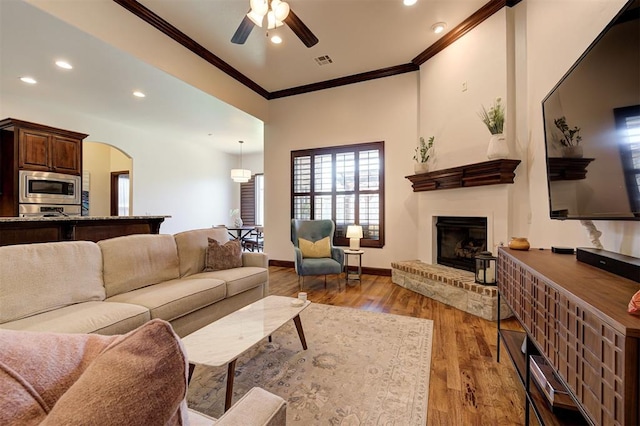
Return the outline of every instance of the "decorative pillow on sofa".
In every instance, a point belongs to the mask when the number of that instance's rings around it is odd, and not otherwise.
[[[155,319],[127,334],[119,336],[105,336],[78,334],[41,333],[0,330],[0,342],[3,349],[0,354],[0,424],[13,424],[70,425],[77,424],[128,425],[136,424],[171,425],[187,424],[186,389],[187,361],[180,340],[167,322]]]
[[[206,254],[205,267],[204,271],[212,271],[223,270],[242,267],[242,252],[241,241],[236,239],[231,240],[221,245],[216,239],[208,238],[208,245]]]
[[[330,238],[328,236],[324,238],[314,242],[309,241],[305,239],[301,238],[298,239],[298,244],[304,258],[327,258],[331,257],[331,247]]]

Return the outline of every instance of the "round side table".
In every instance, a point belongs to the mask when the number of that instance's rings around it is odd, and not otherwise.
[[[345,284],[348,284],[349,280],[361,282],[362,268],[361,264],[362,256],[365,252],[362,250],[358,250],[344,249],[345,259]],[[350,256],[356,256],[358,260],[357,269],[357,273],[350,272],[349,267],[349,260]]]

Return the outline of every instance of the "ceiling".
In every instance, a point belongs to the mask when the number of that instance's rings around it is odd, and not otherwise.
[[[0,0],[0,93],[71,109],[135,127],[149,126],[183,138],[211,143],[222,151],[238,153],[239,140],[245,140],[244,153],[262,151],[263,127],[261,121],[75,28],[20,0]],[[290,7],[318,38],[320,43],[308,49],[286,25],[275,30],[285,40],[279,46],[271,43],[262,29],[255,26],[244,45],[233,44],[229,41],[249,8],[249,0],[140,0],[139,3],[269,93],[410,63],[417,56],[453,28],[486,4],[488,0],[419,0],[414,6],[404,6],[400,0],[289,0]],[[61,56],[74,64],[74,70],[59,70],[52,62]],[[17,79],[24,74],[34,75],[40,83],[29,87]],[[447,22],[444,34],[435,35],[430,29],[435,22]],[[327,55],[333,60],[331,64],[319,66],[313,58]],[[140,88],[148,94],[144,99],[133,98],[130,92]],[[90,129],[73,129],[90,133]]]

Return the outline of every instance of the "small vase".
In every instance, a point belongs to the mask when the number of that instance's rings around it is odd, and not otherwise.
[[[426,162],[420,162],[418,163],[414,163],[414,173],[416,174],[420,174],[427,173],[429,170],[429,164]]]
[[[501,133],[497,134],[492,134],[490,139],[487,154],[488,159],[503,159],[508,157],[509,153],[509,149],[504,134]]]
[[[236,228],[239,228],[243,226],[243,222],[240,216],[233,218],[233,223]]]
[[[515,250],[529,250],[530,246],[530,244],[528,241],[526,237],[512,237],[508,244],[508,248]]]
[[[565,158],[583,158],[583,147],[578,145],[576,146],[567,146],[562,148],[562,156]]]

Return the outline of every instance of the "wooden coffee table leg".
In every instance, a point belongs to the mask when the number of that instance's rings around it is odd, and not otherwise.
[[[235,373],[235,368],[236,358],[228,364],[227,381],[226,387],[225,406],[224,411],[226,412],[231,406],[233,390],[233,386]]]
[[[304,333],[299,315],[298,315],[293,318],[294,322],[303,348],[305,351],[307,348],[307,346],[305,338]]]
[[[189,384],[193,374],[193,372],[195,368],[195,364],[191,363],[189,363],[188,376],[188,381],[187,383]]]

